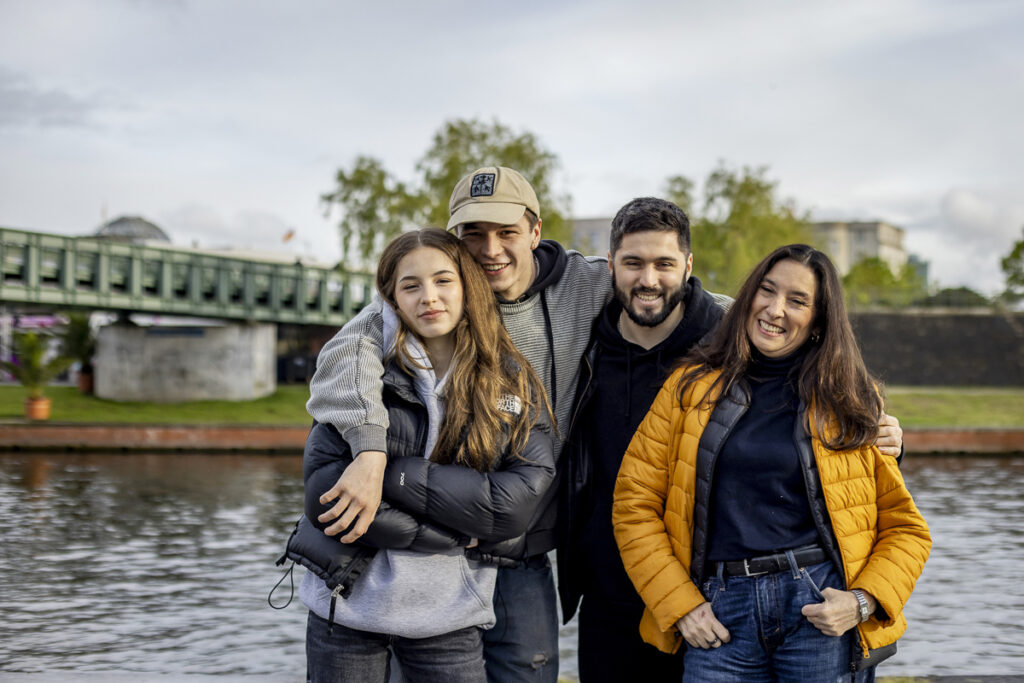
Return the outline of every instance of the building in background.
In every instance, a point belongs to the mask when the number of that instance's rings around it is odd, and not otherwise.
[[[598,217],[596,218],[571,218],[572,232],[572,244],[567,246],[576,249],[586,254],[599,255],[604,255],[608,252],[612,217]]]
[[[856,263],[867,258],[877,257],[887,264],[896,276],[908,262],[927,280],[928,263],[919,258],[908,254],[904,246],[905,230],[883,221],[831,221],[810,223],[810,228],[817,244],[833,261],[841,275],[845,276]],[[607,253],[612,217],[573,219],[573,246],[586,253],[602,255]]]
[[[829,255],[841,275],[845,276],[855,264],[867,258],[878,258],[888,264],[894,275],[898,275],[903,267],[908,261],[908,255],[904,247],[905,230],[882,221],[836,221],[811,223],[811,228],[820,248]]]

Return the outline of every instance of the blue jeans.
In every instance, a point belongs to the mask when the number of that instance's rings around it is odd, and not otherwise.
[[[518,681],[557,683],[558,667],[558,621],[555,589],[550,562],[545,554],[531,557],[523,566],[499,569],[494,598],[496,625],[483,634],[485,663],[488,683],[510,683]]]
[[[432,637],[419,639],[406,638],[350,629],[337,623],[329,635],[327,621],[310,611],[307,623],[306,647],[307,661],[307,680],[311,683],[386,683],[390,672],[389,645],[399,661],[406,681],[417,683],[484,683],[486,679],[482,655],[481,628],[471,627]]]
[[[800,613],[805,604],[822,602],[820,589],[828,587],[844,590],[842,577],[830,561],[806,567],[796,573],[790,570],[755,576],[712,577],[704,582],[701,589],[715,616],[729,631],[730,641],[717,648],[707,649],[688,647],[685,656],[684,680],[716,683],[735,682],[813,681],[853,681],[850,666],[857,632],[852,629],[841,637],[830,637],[822,633]],[[863,681],[873,678],[872,671],[859,674],[856,680]]]

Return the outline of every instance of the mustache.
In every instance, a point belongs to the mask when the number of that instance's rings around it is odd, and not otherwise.
[[[651,294],[656,295],[661,294],[665,291],[661,288],[635,287],[629,291],[631,295],[642,294]]]

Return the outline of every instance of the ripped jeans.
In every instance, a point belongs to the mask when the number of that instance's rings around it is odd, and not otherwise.
[[[516,681],[556,683],[558,674],[558,620],[556,604],[557,600],[551,565],[545,554],[532,557],[523,566],[499,568],[494,598],[496,625],[482,634],[488,683],[510,683]]]
[[[761,682],[806,681],[865,682],[874,680],[874,668],[858,673],[855,680],[849,667],[857,637],[855,628],[838,637],[825,636],[800,613],[804,604],[823,602],[821,590],[827,587],[844,590],[843,579],[832,563],[827,561],[794,571],[790,569],[756,576],[714,576],[704,581],[700,587],[715,616],[730,633],[730,641],[714,649],[686,648],[683,682]]]

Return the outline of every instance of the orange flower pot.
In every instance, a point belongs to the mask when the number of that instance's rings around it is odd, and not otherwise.
[[[51,412],[51,399],[44,397],[38,398],[26,398],[24,405],[25,407],[25,416],[31,420],[49,420]]]

